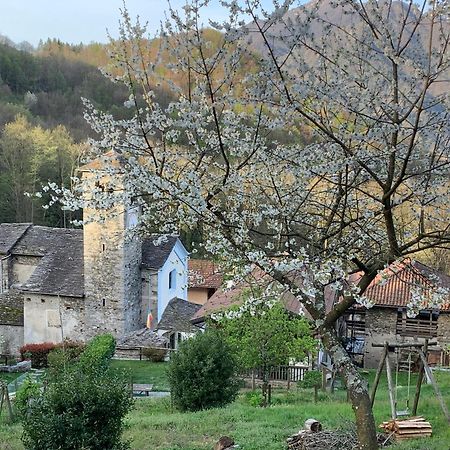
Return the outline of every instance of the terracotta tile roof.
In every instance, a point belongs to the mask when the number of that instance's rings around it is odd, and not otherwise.
[[[190,288],[205,288],[218,289],[222,285],[223,277],[218,265],[212,261],[196,259],[190,259],[188,263],[189,272],[188,279]]]
[[[445,274],[435,271],[421,263],[416,261],[412,261],[408,259],[400,263],[393,264],[386,269],[387,279],[383,284],[381,273],[376,277],[366,290],[365,294],[376,306],[393,307],[406,307],[410,301],[413,288],[418,285],[424,289],[426,296],[430,295],[435,288],[439,286],[446,288],[450,291],[450,277]],[[443,305],[440,309],[450,311],[450,292],[447,297],[447,303]],[[361,275],[359,274],[353,274],[351,281],[356,282]],[[432,281],[429,277],[436,278],[436,281]]]
[[[226,289],[222,288],[212,295],[210,299],[197,312],[192,319],[192,323],[198,323],[202,321],[213,313],[223,311],[233,306],[239,305],[243,300],[243,295],[244,291],[256,285],[263,287],[273,282],[273,279],[269,276],[258,270],[255,270],[252,274],[252,279],[247,282],[243,282],[236,285],[230,289]],[[299,301],[294,295],[287,291],[281,295],[281,300],[287,310],[295,314],[299,314],[302,309],[301,303]]]

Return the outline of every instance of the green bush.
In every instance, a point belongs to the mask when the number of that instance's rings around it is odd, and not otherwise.
[[[60,373],[66,370],[78,361],[80,356],[83,352],[86,344],[72,341],[65,341],[64,344],[59,345],[56,349],[51,351],[48,355],[48,365],[49,369],[48,373],[52,376],[56,376]]]
[[[90,371],[94,368],[98,369],[102,368],[105,369],[108,367],[110,359],[112,358],[115,352],[116,342],[114,337],[109,334],[96,335],[87,345],[85,349],[79,358],[79,365],[86,371]]]
[[[192,411],[222,406],[234,400],[238,391],[238,384],[235,378],[236,364],[228,346],[219,334],[213,330],[209,330],[204,333],[199,333],[194,337],[181,343],[177,352],[172,353],[168,372],[168,376],[173,403],[179,409],[183,411]]]
[[[245,395],[245,399],[247,403],[251,406],[258,407],[262,405],[263,405],[263,397],[261,392],[257,391],[250,391],[252,392],[247,392]]]
[[[151,347],[153,348],[147,347],[149,348],[143,348],[142,351],[142,355],[149,360],[153,362],[164,362],[167,355],[168,350],[164,348],[159,348]]]
[[[129,388],[126,378],[117,372],[109,370],[94,370],[87,373],[78,366],[74,365],[62,375],[50,381],[44,391],[31,381],[27,381],[19,391],[16,403],[21,419],[23,427],[23,434],[22,439],[26,448],[37,450],[59,449],[64,450],[121,450],[129,448],[128,444],[121,441],[121,436],[123,429],[123,420],[132,407],[133,401],[129,394]]]

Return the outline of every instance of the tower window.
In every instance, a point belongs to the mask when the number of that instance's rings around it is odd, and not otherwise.
[[[176,269],[173,269],[169,274],[169,289],[172,289],[176,287]]]
[[[102,300],[102,306],[105,307],[106,305],[106,300],[104,297]]]
[[[106,244],[104,243],[102,243],[102,252],[105,252],[106,248]]]

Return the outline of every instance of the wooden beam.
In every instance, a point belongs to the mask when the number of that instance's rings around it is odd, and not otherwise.
[[[388,347],[401,348],[422,348],[424,344],[416,343],[388,343]],[[383,347],[387,344],[386,343],[380,344],[382,343],[372,343],[372,347]],[[428,346],[434,346],[438,344],[435,340],[434,342],[430,342],[429,341]]]
[[[386,360],[386,370],[388,383],[389,399],[390,399],[391,413],[392,419],[396,419],[397,413],[396,415],[395,397],[394,386],[392,378],[392,371],[389,356],[387,353]]]
[[[449,411],[445,402],[444,398],[443,398],[438,386],[431,370],[428,364],[426,357],[421,349],[419,349],[419,354],[423,362],[424,368],[425,373],[432,384],[441,406],[441,407],[448,422],[450,425],[450,416]]]
[[[385,363],[386,358],[388,354],[388,345],[386,341],[384,348],[382,356],[375,376],[374,383],[371,390],[370,397],[371,401],[371,405],[373,406],[377,389],[381,376]]]
[[[420,397],[421,387],[423,382],[424,370],[424,365],[421,359],[420,364],[421,362],[420,367],[418,375],[414,400],[411,414],[416,417],[418,405]],[[428,339],[426,339],[423,348],[425,357],[428,353]]]

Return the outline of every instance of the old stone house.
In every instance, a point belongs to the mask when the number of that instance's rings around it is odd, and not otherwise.
[[[341,334],[346,344],[346,348],[360,366],[367,368],[373,368],[377,367],[383,351],[380,347],[373,347],[373,343],[406,343],[411,342],[424,344],[425,338],[438,343],[430,348],[429,363],[433,365],[449,365],[448,356],[446,349],[450,342],[450,296],[446,295],[449,301],[438,308],[433,306],[430,301],[432,290],[439,286],[450,289],[450,277],[442,273],[437,272],[419,262],[408,260],[401,264],[396,264],[388,268],[388,275],[384,284],[378,277],[374,280],[365,293],[374,306],[370,308],[356,307],[349,311],[341,325]],[[415,286],[424,286],[424,292],[422,309],[416,317],[409,317],[407,313],[407,306],[411,300],[412,292]],[[394,364],[410,356],[408,350],[397,354],[391,349],[391,358]]]
[[[0,333],[6,342],[1,352],[15,352],[24,343],[49,342],[59,342],[64,339],[84,340],[98,333],[109,332],[119,337],[147,327],[157,332],[165,311],[172,299],[187,303],[188,282],[188,253],[177,236],[165,236],[159,244],[159,236],[144,238],[129,235],[128,229],[136,223],[137,210],[124,208],[102,222],[88,220],[94,211],[84,210],[84,217],[88,222],[82,230],[53,228],[26,224],[0,224]],[[84,177],[90,177],[93,168],[97,169],[99,165],[95,162],[80,169]]]

